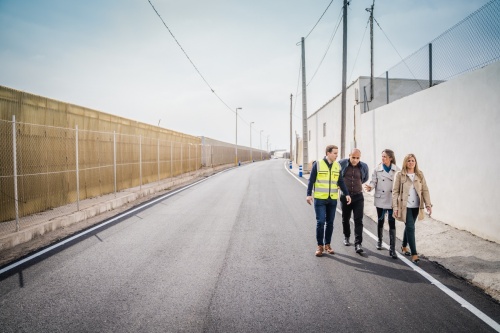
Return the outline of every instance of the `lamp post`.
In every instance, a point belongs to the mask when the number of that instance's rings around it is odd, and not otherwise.
[[[260,146],[261,160],[262,162],[262,134],[263,130],[260,130]]]
[[[238,165],[238,156],[237,139],[237,128],[238,110],[240,110],[243,108],[239,107],[237,108],[236,109],[236,131],[235,148],[235,165]]]
[[[254,162],[253,161],[252,154],[252,124],[254,124],[254,122],[251,122],[250,125],[250,161]]]

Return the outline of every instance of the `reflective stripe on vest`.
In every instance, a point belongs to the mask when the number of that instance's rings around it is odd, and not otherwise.
[[[321,160],[316,163],[317,168],[317,172],[316,181],[314,187],[314,198],[319,199],[326,199],[329,197],[332,199],[338,199],[338,187],[337,183],[339,176],[341,168],[338,162],[334,161],[331,169],[329,169],[327,163],[323,160]]]

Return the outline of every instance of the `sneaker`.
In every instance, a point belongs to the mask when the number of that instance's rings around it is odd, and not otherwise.
[[[318,245],[318,247],[315,253],[315,254],[317,257],[321,257],[324,251],[324,246],[322,245]]]
[[[326,253],[330,254],[334,254],[335,253],[333,249],[331,248],[330,244],[326,244],[324,249]]]
[[[345,237],[344,240],[344,245],[346,246],[350,246],[351,244],[349,240],[349,237]]]
[[[364,252],[362,248],[361,244],[357,244],[356,243],[355,248],[356,253],[360,253]]]

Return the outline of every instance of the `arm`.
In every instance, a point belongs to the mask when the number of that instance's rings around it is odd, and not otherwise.
[[[425,206],[429,215],[433,214],[432,213],[432,206],[429,192],[427,184],[425,178],[422,173],[422,195]]]
[[[372,176],[370,183],[365,185],[365,190],[369,192],[373,189],[376,188],[378,182],[377,173],[376,169],[375,169]]]
[[[398,199],[400,190],[401,178],[401,173],[398,171],[395,176],[394,179],[392,194],[392,205],[395,217],[396,216],[398,215]]]
[[[342,192],[346,197],[347,204],[350,204],[351,202],[351,198],[348,191],[347,186],[346,186],[343,178],[342,173],[339,173],[339,177],[337,181],[337,184],[340,188]]]
[[[349,196],[349,193],[346,185],[345,184],[342,174],[341,172],[337,181],[337,185],[338,185],[342,192],[345,196]]]
[[[367,164],[363,162],[360,162],[362,166],[365,170],[364,174],[362,174],[362,184],[367,182],[369,179],[369,168]]]
[[[307,189],[306,198],[306,202],[310,205],[311,205],[313,201],[312,192],[314,185],[315,181],[316,183],[317,171],[317,163],[313,163],[312,169],[310,173],[309,181]]]

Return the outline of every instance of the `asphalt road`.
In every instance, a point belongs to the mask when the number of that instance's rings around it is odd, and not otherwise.
[[[400,260],[390,258],[386,250],[376,251],[374,240],[365,235],[365,253],[361,256],[342,244],[341,216],[336,215],[333,245],[336,254],[315,258],[315,210],[305,203],[305,187],[284,169],[283,160],[272,160],[247,165],[218,174],[197,185],[162,200],[46,255],[0,276],[0,332],[379,332],[394,331],[417,332],[491,332],[495,330]],[[500,306],[485,295],[430,262],[422,261],[421,267],[472,303],[498,323],[500,319]],[[373,222],[365,217],[366,228],[374,233]]]

